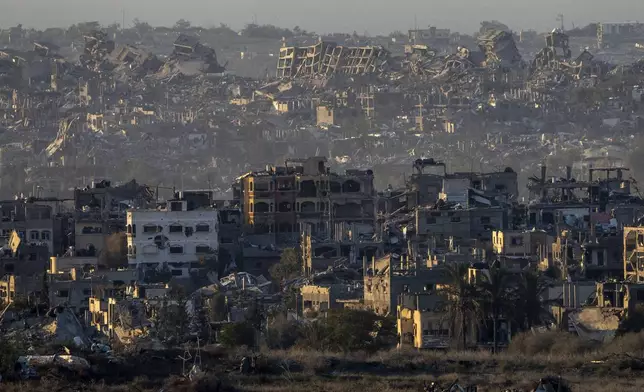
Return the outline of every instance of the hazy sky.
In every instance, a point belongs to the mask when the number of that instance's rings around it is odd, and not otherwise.
[[[523,28],[534,28],[541,31],[557,27],[556,17],[559,12],[565,14],[566,29],[596,21],[609,22],[644,20],[644,0],[414,0],[177,0],[0,0],[0,28],[21,24],[31,27],[66,26],[79,21],[97,20],[102,23],[121,22],[123,8],[126,12],[126,26],[136,17],[153,25],[172,25],[176,20],[183,18],[204,26],[226,23],[237,29],[256,18],[260,24],[268,23],[286,27],[300,26],[305,29],[321,32],[330,31],[384,33],[413,27],[415,14],[419,27],[432,25],[470,33],[478,29],[479,21],[495,19],[502,21],[514,29]]]

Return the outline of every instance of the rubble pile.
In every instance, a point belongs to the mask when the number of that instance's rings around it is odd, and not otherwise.
[[[70,43],[66,37],[33,40],[33,50],[25,50],[28,40],[21,41],[21,49],[0,49],[0,100],[4,162],[17,170],[2,171],[8,194],[28,192],[39,186],[49,194],[58,194],[74,186],[89,173],[123,175],[115,180],[144,177],[152,183],[195,185],[206,182],[221,196],[231,192],[230,184],[237,174],[278,159],[328,152],[338,168],[380,166],[379,185],[382,189],[399,177],[392,164],[429,156],[444,160],[459,170],[517,165],[520,173],[529,173],[543,156],[610,145],[604,136],[608,119],[612,132],[631,132],[640,126],[638,103],[642,97],[640,61],[611,65],[602,54],[586,48],[575,54],[575,38],[557,29],[528,41],[494,23],[475,37],[453,36],[437,29],[392,42],[336,36],[281,41],[281,47],[265,48],[272,64],[261,79],[236,76],[231,64],[251,64],[254,60],[247,48],[240,48],[243,58],[231,59],[230,47],[212,40],[205,30],[155,33],[134,39],[124,32],[89,29]],[[485,140],[475,148],[464,139]],[[192,168],[189,174],[182,168],[188,165]]]

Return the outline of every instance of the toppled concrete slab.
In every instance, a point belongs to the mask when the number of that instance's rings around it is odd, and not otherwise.
[[[609,342],[613,340],[620,323],[619,311],[613,309],[591,308],[585,308],[580,311],[570,314],[570,320],[578,334],[582,338],[589,340],[601,342]]]
[[[69,308],[58,307],[60,308],[53,308],[48,314],[49,317],[55,317],[55,321],[44,327],[45,330],[54,336],[56,342],[68,342],[80,339],[85,345],[89,346],[90,343],[86,336],[84,328],[74,313]]]

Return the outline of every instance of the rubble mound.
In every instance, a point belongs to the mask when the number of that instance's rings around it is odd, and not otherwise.
[[[54,321],[44,327],[44,330],[53,335],[56,342],[62,343],[66,342],[77,341],[79,337],[83,343],[86,339],[84,330],[80,322],[73,312],[67,308],[62,307],[58,307],[50,310],[48,314],[49,317],[55,317]]]
[[[620,323],[620,317],[614,312],[608,311],[598,308],[586,308],[581,311],[570,315],[571,320],[580,337],[586,338],[590,340],[601,341],[607,342],[613,339]]]

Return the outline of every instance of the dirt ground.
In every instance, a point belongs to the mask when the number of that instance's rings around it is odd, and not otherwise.
[[[493,355],[486,352],[450,353],[438,352],[384,352],[373,355],[359,354],[340,355],[305,351],[269,352],[262,354],[257,361],[256,369],[249,374],[240,374],[239,367],[243,352],[226,352],[218,349],[202,351],[202,365],[205,375],[192,382],[182,377],[183,363],[178,357],[184,354],[180,349],[161,352],[142,352],[123,359],[122,363],[112,363],[99,358],[91,358],[92,371],[82,375],[54,371],[46,373],[40,381],[18,382],[4,382],[0,390],[8,392],[63,392],[67,391],[108,392],[134,391],[141,392],[193,391],[224,392],[228,391],[267,392],[297,391],[314,392],[354,392],[363,389],[382,391],[422,391],[423,385],[434,381],[446,386],[457,379],[461,386],[476,385],[479,391],[530,391],[542,376],[561,376],[569,383],[573,391],[614,392],[644,391],[644,362],[636,357],[622,355],[600,358],[589,354],[577,356],[524,356],[508,354]],[[187,361],[186,365],[189,370],[193,361]]]

